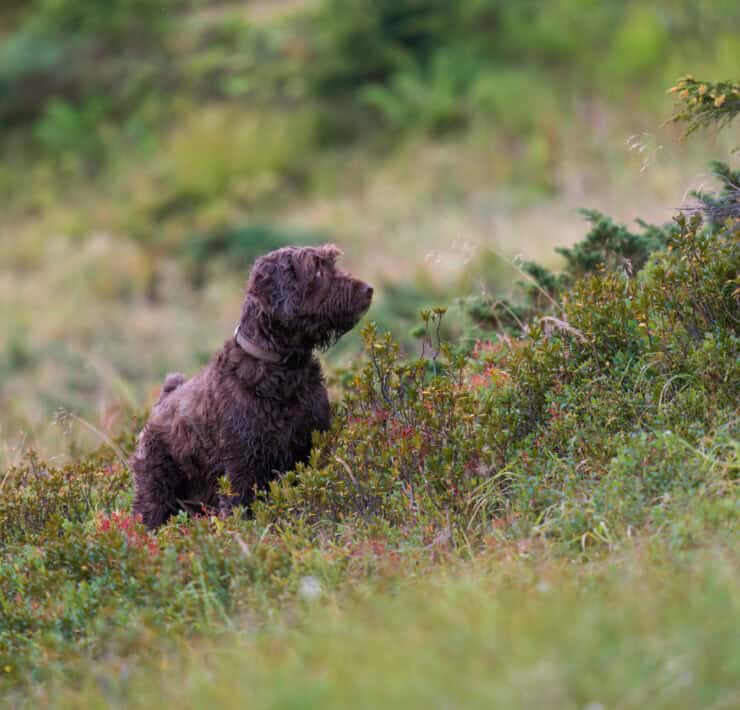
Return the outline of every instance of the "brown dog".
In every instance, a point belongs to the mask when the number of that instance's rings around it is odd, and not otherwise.
[[[318,360],[312,355],[313,348],[325,348],[351,329],[368,309],[374,289],[337,269],[335,263],[341,252],[333,244],[315,248],[285,247],[259,258],[252,268],[241,317],[234,334],[206,367],[189,380],[179,373],[167,376],[161,394],[139,438],[137,449],[130,460],[135,479],[134,513],[140,514],[148,528],[158,527],[179,510],[199,511],[212,506],[227,514],[234,504],[248,505],[257,489],[306,458],[310,452],[312,431],[328,429],[330,416],[328,397]],[[230,494],[219,493],[219,479],[225,475],[230,483]]]

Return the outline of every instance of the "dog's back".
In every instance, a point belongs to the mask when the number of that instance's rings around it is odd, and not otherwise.
[[[186,381],[186,377],[181,373],[170,373],[166,375],[158,400],[156,404],[162,402],[164,398],[176,389]]]

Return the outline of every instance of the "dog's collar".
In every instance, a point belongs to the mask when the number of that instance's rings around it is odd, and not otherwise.
[[[310,351],[302,350],[290,350],[283,354],[265,349],[255,343],[242,334],[240,329],[240,325],[238,322],[234,331],[234,340],[239,347],[248,354],[259,360],[273,364],[282,365],[291,369],[297,369],[304,366],[310,357]]]

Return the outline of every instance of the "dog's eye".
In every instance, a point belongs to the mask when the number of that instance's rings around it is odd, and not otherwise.
[[[320,268],[318,269],[317,269],[315,277],[316,279],[320,279],[322,276],[322,272]]]

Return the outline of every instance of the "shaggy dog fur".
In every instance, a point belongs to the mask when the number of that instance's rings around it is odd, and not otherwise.
[[[319,364],[312,351],[329,346],[356,324],[371,304],[373,288],[337,269],[335,263],[341,252],[332,244],[315,248],[286,247],[259,258],[253,266],[240,319],[235,334],[205,368],[189,380],[179,373],[168,375],[130,462],[135,478],[134,510],[149,528],[156,528],[180,510],[197,511],[216,507],[225,514],[236,504],[248,506],[256,490],[303,459],[310,453],[312,431],[328,429],[330,416],[328,398]],[[219,478],[227,476],[231,491],[219,491]]]

